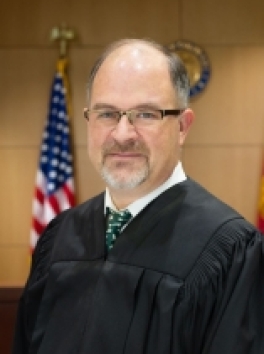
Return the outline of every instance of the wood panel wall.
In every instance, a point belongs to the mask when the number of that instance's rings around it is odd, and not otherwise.
[[[22,289],[20,288],[0,288],[0,354],[11,354],[12,345],[13,341],[14,333],[14,328],[16,320],[16,317],[19,299],[21,295]]]
[[[86,152],[86,142],[85,123],[82,117],[82,110],[85,105],[85,85],[91,65],[106,44],[115,39],[126,37],[148,37],[166,44],[181,39],[191,40],[200,45],[207,51],[212,64],[212,77],[206,90],[192,101],[192,106],[196,113],[196,120],[184,150],[183,160],[187,173],[225,201],[240,211],[251,223],[255,221],[262,153],[264,126],[263,118],[264,112],[263,87],[264,77],[264,2],[260,0],[126,0],[89,0],[77,2],[73,0],[9,0],[0,4],[0,164],[1,171],[0,176],[0,285],[23,285],[29,271],[29,232],[31,220],[31,205],[42,130],[46,117],[50,87],[58,51],[55,45],[49,41],[51,27],[64,23],[76,29],[79,37],[70,49],[70,75],[74,113],[73,128],[77,198],[81,202],[102,190],[103,186],[89,163]]]

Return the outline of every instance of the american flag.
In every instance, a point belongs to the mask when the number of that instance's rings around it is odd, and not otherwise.
[[[33,216],[30,240],[31,251],[35,248],[37,242],[43,231],[49,222],[58,214],[62,211],[69,208],[74,205],[74,186],[69,124],[69,101],[68,84],[66,72],[66,67],[67,63],[66,59],[59,59],[57,65],[57,69],[52,86],[48,115],[42,138],[42,142],[38,168],[37,172],[35,190],[33,202]]]

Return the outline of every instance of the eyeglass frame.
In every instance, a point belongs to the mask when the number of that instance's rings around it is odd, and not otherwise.
[[[172,115],[173,115],[177,117],[185,111],[185,109],[151,109],[149,110],[160,112],[161,114],[161,121],[165,116]],[[133,126],[133,119],[131,119],[131,113],[136,111],[136,112],[141,110],[135,109],[128,110],[122,111],[124,110],[119,110],[109,109],[109,111],[114,112],[119,114],[119,118],[117,121],[117,125],[123,116],[124,115],[126,115],[131,125],[132,124]],[[89,122],[89,113],[92,112],[99,112],[105,110],[103,109],[96,109],[90,110],[87,108],[85,108],[84,111],[84,118],[88,120]]]

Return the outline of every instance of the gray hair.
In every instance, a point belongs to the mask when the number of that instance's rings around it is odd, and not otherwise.
[[[117,49],[123,46],[131,44],[144,44],[148,46],[157,50],[165,56],[168,62],[168,67],[171,81],[176,93],[176,95],[182,108],[187,108],[189,100],[190,85],[187,72],[185,67],[179,56],[172,52],[165,46],[161,45],[154,41],[145,39],[121,39],[110,44],[96,61],[91,70],[89,76],[87,88],[88,92],[88,101],[91,94],[93,83],[97,73],[100,68],[102,64],[109,55]]]

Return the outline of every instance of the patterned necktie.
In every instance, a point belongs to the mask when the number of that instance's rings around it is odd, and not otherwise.
[[[106,232],[106,242],[107,250],[110,250],[113,246],[116,240],[116,239],[119,235],[123,226],[131,219],[132,215],[128,210],[125,210],[121,212],[116,212],[112,210],[109,208],[107,208],[107,215],[109,216],[108,221],[108,226]]]

